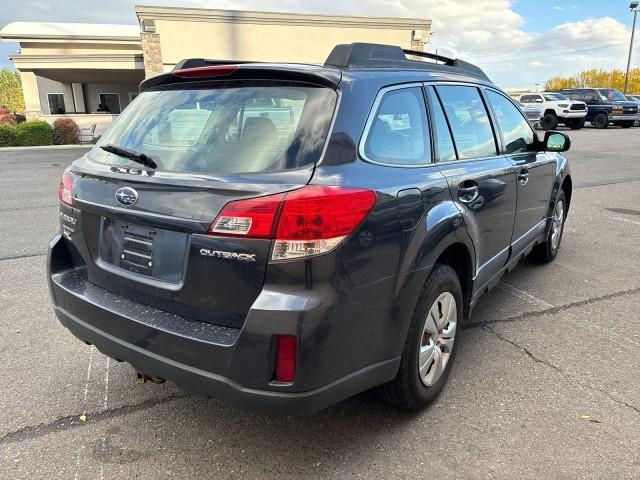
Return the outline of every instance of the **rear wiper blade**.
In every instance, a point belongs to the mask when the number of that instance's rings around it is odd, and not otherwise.
[[[156,169],[157,165],[155,161],[149,156],[143,153],[138,152],[122,147],[111,144],[101,145],[100,148],[108,152],[133,161],[141,164],[150,168]]]

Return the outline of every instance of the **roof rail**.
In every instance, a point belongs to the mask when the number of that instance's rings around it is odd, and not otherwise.
[[[402,49],[403,53],[405,54],[427,58],[442,62],[447,65],[454,66],[456,61],[456,59],[451,58],[436,54],[427,52],[406,49]]]
[[[442,70],[451,73],[460,73],[474,76],[489,81],[488,76],[477,66],[459,59],[455,59],[431,53],[404,49],[398,46],[366,43],[337,44],[326,60],[324,65],[342,68],[374,68]],[[430,59],[442,64],[407,59],[406,55],[410,55]]]

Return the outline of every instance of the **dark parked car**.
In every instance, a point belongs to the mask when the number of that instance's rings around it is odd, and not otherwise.
[[[588,110],[586,120],[599,129],[607,128],[609,124],[611,124],[625,128],[632,127],[640,117],[638,105],[634,102],[630,101],[618,90],[606,88],[577,88],[573,89],[564,89],[560,91],[572,100],[577,100],[585,102]]]
[[[550,131],[540,141],[515,102],[496,87],[479,68],[465,62],[384,45],[338,45],[323,66],[257,63],[226,64],[198,59],[185,60],[172,71],[143,81],[137,97],[92,150],[65,170],[59,190],[61,232],[50,243],[48,274],[55,311],[63,325],[79,338],[114,359],[130,363],[144,378],[171,379],[186,389],[222,398],[241,406],[287,414],[312,413],[376,385],[393,404],[413,411],[424,407],[442,389],[453,364],[462,324],[483,294],[530,252],[543,261],[553,261],[559,248],[573,188],[567,160],[557,153],[569,149],[569,137]],[[404,53],[427,57],[439,63],[408,60]]]
[[[627,99],[634,102],[638,105],[639,111],[640,113],[640,95],[636,94],[628,94],[626,95],[625,95]],[[640,126],[640,117],[635,123],[634,125],[636,126]]]

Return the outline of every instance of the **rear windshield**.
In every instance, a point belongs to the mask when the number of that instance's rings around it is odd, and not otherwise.
[[[217,88],[167,89],[143,92],[125,110],[109,130],[89,153],[90,159],[111,165],[140,167],[140,165],[114,154],[105,151],[99,146],[111,144],[151,156],[161,171],[223,175],[285,170],[297,168],[317,162],[322,152],[334,111],[337,95],[333,90],[327,88],[292,84],[249,85],[227,84]]]

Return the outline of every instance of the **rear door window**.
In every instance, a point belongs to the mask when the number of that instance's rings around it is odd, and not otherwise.
[[[431,156],[427,124],[426,109],[421,87],[411,87],[392,90],[384,93],[373,117],[369,120],[368,131],[364,145],[364,157],[370,161],[392,165],[404,166],[419,165],[431,162]]]
[[[501,131],[505,148],[505,153],[510,154],[520,153],[529,151],[534,142],[534,133],[529,123],[512,102],[502,95],[492,90],[486,90],[488,100],[491,105],[496,118],[497,123]]]
[[[114,165],[139,165],[101,149],[101,145],[112,144],[152,156],[161,171],[222,175],[287,170],[312,164],[319,160],[327,137],[337,98],[336,92],[327,88],[293,84],[248,85],[244,84],[225,84],[224,88],[198,88],[166,89],[144,92],[131,103],[89,154],[93,160]]]
[[[469,86],[460,86],[443,85],[435,87],[440,98],[453,135],[459,159],[464,159],[488,157],[497,155],[497,147],[489,117],[483,101],[477,88]]]

